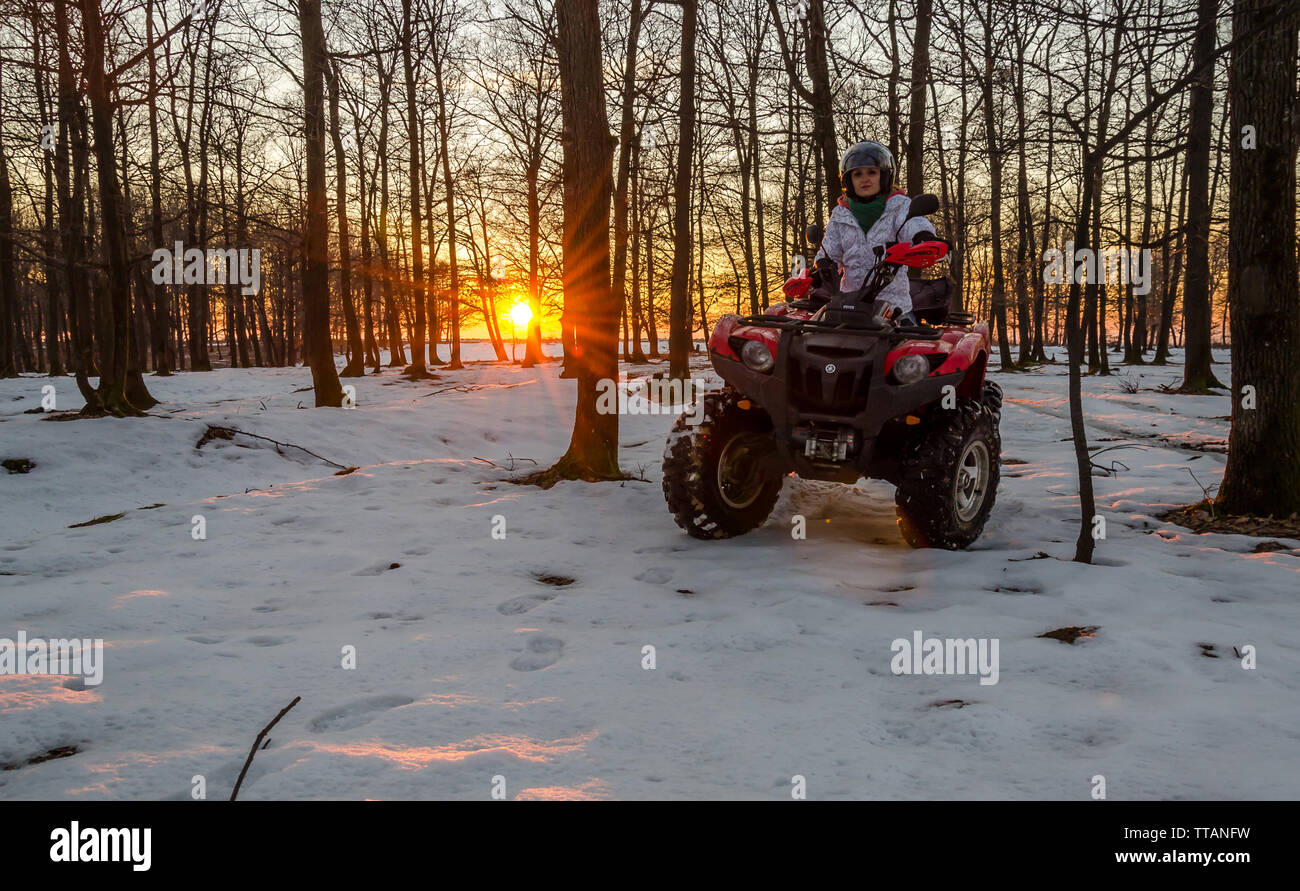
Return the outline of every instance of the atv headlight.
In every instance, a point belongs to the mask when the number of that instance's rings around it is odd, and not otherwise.
[[[770,372],[775,364],[772,354],[765,344],[751,340],[746,343],[741,352],[741,357],[744,364],[753,370],[764,373]]]
[[[925,355],[912,354],[900,357],[893,365],[891,373],[897,383],[902,384],[909,384],[914,383],[926,377],[930,372],[930,364]]]

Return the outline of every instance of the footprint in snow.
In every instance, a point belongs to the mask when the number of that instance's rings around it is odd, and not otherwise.
[[[308,727],[313,732],[320,732],[349,729],[361,726],[373,720],[375,713],[411,704],[414,700],[409,697],[398,695],[384,695],[356,701],[325,712],[310,721]]]
[[[367,567],[353,572],[352,575],[357,576],[373,576],[381,574],[390,570],[400,568],[400,564],[389,561],[379,561]]]
[[[637,580],[652,584],[662,584],[668,582],[672,577],[672,570],[659,567],[653,567],[633,577]]]
[[[366,618],[374,620],[383,620],[396,618],[400,622],[407,623],[419,621],[423,620],[424,616],[416,614],[395,614],[383,611],[374,611],[366,614]]]
[[[245,641],[259,647],[269,647],[278,646],[291,641],[292,637],[282,637],[261,635],[248,638]]]
[[[539,635],[535,635],[528,640],[528,652],[515,658],[511,663],[511,668],[518,671],[534,671],[546,668],[556,663],[561,656],[564,645],[562,641],[556,638]]]
[[[539,593],[520,596],[504,602],[497,607],[498,612],[504,615],[516,615],[524,613],[556,598],[556,594]]]
[[[187,637],[188,640],[202,644],[209,645],[221,643],[227,638],[223,637],[217,637],[205,635],[192,635]]]

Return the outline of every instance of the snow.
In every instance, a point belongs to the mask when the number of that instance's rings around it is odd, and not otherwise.
[[[406,382],[393,370],[356,380],[356,409],[311,408],[308,369],[229,369],[146,380],[161,404],[147,418],[50,421],[35,413],[46,377],[0,381],[0,457],[31,457],[31,473],[0,476],[0,636],[104,638],[104,683],[52,676],[0,676],[0,764],[0,799],[189,799],[194,776],[205,777],[208,798],[227,798],[255,735],[284,705],[301,696],[251,764],[241,799],[489,798],[498,775],[508,798],[788,799],[797,775],[813,799],[1087,799],[1099,774],[1111,799],[1294,798],[1300,795],[1300,659],[1293,632],[1300,617],[1300,541],[1258,555],[1249,536],[1192,533],[1154,518],[1167,507],[1197,501],[1222,478],[1229,395],[1189,399],[1155,389],[1181,378],[1181,365],[1129,369],[1142,389],[1124,394],[1119,377],[1084,379],[1090,445],[1138,445],[1096,456],[1117,473],[1092,479],[1107,531],[1091,567],[1071,562],[1079,517],[1063,363],[1022,374],[992,373],[1005,389],[1002,480],[987,532],[968,552],[910,550],[896,529],[891,487],[875,481],[850,487],[789,478],[768,524],[749,535],[717,543],[692,540],[671,521],[659,485],[662,448],[675,418],[665,414],[621,417],[621,466],[648,481],[523,487],[508,478],[555,462],[569,443],[575,386],[554,363],[530,370],[482,360],[434,381]],[[1000,679],[891,673],[892,640],[925,637],[999,639]],[[193,446],[212,423],[306,447],[352,473],[295,449],[243,437]],[[1072,645],[1037,636],[1058,627],[1099,625]],[[82,405],[71,378],[54,379],[60,411]],[[1232,648],[1255,647],[1259,667],[1246,671]],[[34,756],[71,744],[77,754],[28,765]],[[807,540],[791,539],[794,515],[807,518]],[[467,358],[490,360],[486,344],[467,344]],[[68,526],[122,511],[120,520],[77,528]],[[206,521],[206,540],[192,538],[193,517]],[[355,647],[356,669],[343,669],[344,647]],[[643,669],[645,647],[654,646],[656,668]],[[663,366],[627,366],[633,377]]]

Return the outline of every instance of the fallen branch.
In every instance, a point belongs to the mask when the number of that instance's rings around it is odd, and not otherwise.
[[[1148,450],[1150,447],[1131,444],[1121,444],[1091,451],[1091,458],[1108,451],[1122,449],[1129,449]]]
[[[271,722],[259,732],[249,753],[230,796],[230,801],[235,801],[247,771],[258,749],[267,733],[272,729],[279,720],[302,699],[298,695],[290,704],[283,708]]]
[[[325,458],[310,450],[295,444],[282,442],[262,435],[249,433],[236,428],[214,425],[209,425],[206,432],[195,445],[196,450],[213,439],[232,439],[234,435],[242,435],[270,442],[279,447],[285,447],[298,449],[326,463],[344,470],[346,466]]]
[[[1120,468],[1126,471],[1130,471],[1129,467],[1120,461],[1112,460],[1109,468],[1101,466],[1094,461],[1089,460],[1091,467],[1107,476],[1117,476]],[[1148,447],[1129,444],[1121,444],[1096,450],[1091,452],[1090,459],[1108,451],[1120,449],[1129,449],[1148,450]]]
[[[111,522],[124,516],[124,513],[116,513],[118,514],[104,515],[85,522],[70,525],[66,528],[79,528]]]
[[[446,392],[453,391],[470,392],[483,389],[510,389],[535,383],[535,381],[525,381],[517,383],[501,385],[503,384],[461,385],[456,385],[431,392],[423,395],[419,398],[424,398]]]
[[[508,453],[508,457],[510,461],[509,467],[504,467],[484,458],[474,456],[473,460],[480,461],[492,467],[510,472],[515,471],[516,462],[528,461],[535,466],[539,463],[534,459],[523,457],[518,458]]]
[[[454,391],[469,392],[483,388],[477,385],[473,386],[457,385],[440,389],[423,395],[419,398],[425,398],[447,392]]]

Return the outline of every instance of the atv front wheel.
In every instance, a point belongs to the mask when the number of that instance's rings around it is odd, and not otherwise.
[[[961,399],[954,410],[934,409],[918,436],[908,443],[900,460],[900,481],[896,493],[898,525],[908,543],[915,548],[931,547],[962,550],[979,538],[994,503],[1000,474],[1000,438],[995,410],[973,399]]]
[[[982,392],[981,401],[993,414],[996,420],[1000,420],[1000,414],[1003,403],[1003,391],[999,384],[991,381],[985,381],[982,388]]]
[[[684,414],[676,422],[664,449],[662,486],[665,498],[677,524],[693,537],[706,540],[736,536],[756,528],[766,520],[776,501],[784,478],[762,460],[772,449],[770,417],[759,408],[741,409],[730,390],[705,393],[698,425],[687,423],[692,414]]]

